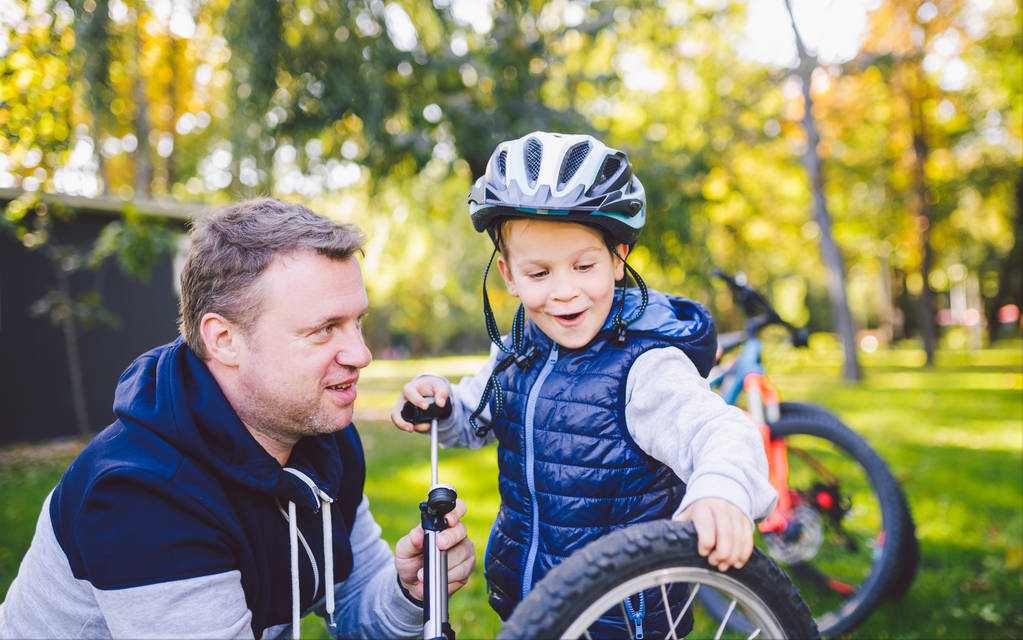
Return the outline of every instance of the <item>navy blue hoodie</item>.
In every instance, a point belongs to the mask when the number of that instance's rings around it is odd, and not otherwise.
[[[138,618],[149,608],[162,618],[150,621],[153,635],[166,637],[168,629],[190,629],[202,635],[249,636],[277,635],[293,620],[293,579],[300,593],[297,609],[304,612],[330,592],[323,578],[332,560],[331,584],[345,582],[353,568],[351,533],[358,515],[370,521],[369,534],[380,535],[362,498],[365,470],[362,446],[354,425],[329,435],[303,438],[296,444],[285,469],[253,439],[228,402],[207,368],[180,339],[140,356],[121,376],[114,399],[115,422],[98,435],[72,463],[44,506],[35,540],[0,612],[0,636],[32,635],[100,637],[138,632]],[[38,622],[25,608],[39,605],[62,620],[59,628],[31,631]],[[291,502],[296,516],[297,577],[292,565],[288,511]],[[382,540],[371,543],[378,566]],[[390,592],[397,589],[390,566]],[[332,544],[325,550],[324,537],[332,534]]]

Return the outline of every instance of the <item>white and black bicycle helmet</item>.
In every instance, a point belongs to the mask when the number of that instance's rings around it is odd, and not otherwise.
[[[473,185],[468,198],[472,222],[477,231],[488,231],[494,238],[496,222],[508,217],[559,218],[596,226],[618,242],[632,246],[645,222],[645,191],[639,179],[633,175],[632,166],[624,152],[611,148],[589,135],[569,135],[537,131],[520,138],[500,143],[492,154],[485,173]]]

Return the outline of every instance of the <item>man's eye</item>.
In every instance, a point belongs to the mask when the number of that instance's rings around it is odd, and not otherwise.
[[[334,329],[334,325],[330,324],[332,325],[327,325],[323,327],[316,331],[316,335],[324,336],[328,336]]]

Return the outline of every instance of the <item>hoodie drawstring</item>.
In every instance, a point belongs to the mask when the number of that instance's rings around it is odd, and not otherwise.
[[[333,542],[331,512],[330,504],[334,501],[324,492],[305,474],[293,468],[285,467],[284,470],[297,477],[305,483],[318,499],[322,516],[323,530],[325,606],[327,617],[327,625],[333,638],[337,636],[336,623],[334,619],[335,608],[333,570]],[[292,605],[292,638],[299,640],[301,615],[298,552],[299,540],[305,549],[314,573],[314,599],[319,587],[319,579],[316,563],[310,548],[298,528],[295,502],[289,500],[286,517],[289,525]]]
[[[300,635],[300,627],[299,623],[300,619],[300,595],[298,577],[299,568],[297,536],[298,538],[297,523],[296,506],[294,502],[288,501],[288,515],[290,547],[290,565],[291,587],[292,602],[293,638],[298,638]]]

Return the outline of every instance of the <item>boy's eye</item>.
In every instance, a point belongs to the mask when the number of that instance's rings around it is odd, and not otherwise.
[[[536,271],[526,274],[531,278],[536,279],[541,278],[547,275],[549,273],[545,270]]]
[[[587,264],[579,265],[577,268],[581,271],[587,271],[591,269],[595,266],[593,263],[589,263],[591,264]]]

